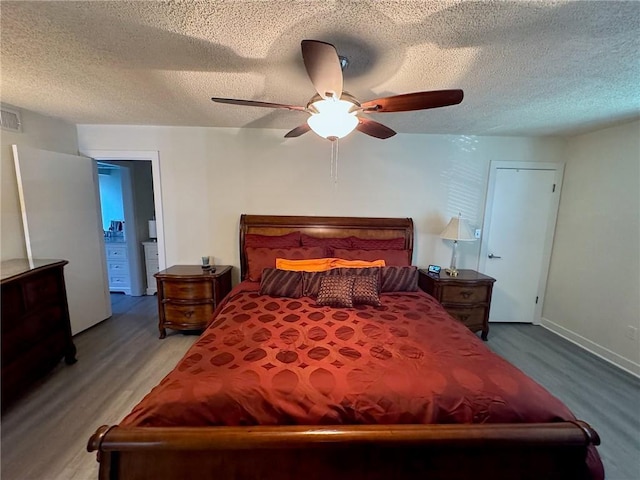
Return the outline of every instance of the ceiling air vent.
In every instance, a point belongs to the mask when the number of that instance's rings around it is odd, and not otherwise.
[[[3,129],[14,132],[22,132],[20,113],[17,111],[9,109],[2,107],[0,110],[0,127]]]

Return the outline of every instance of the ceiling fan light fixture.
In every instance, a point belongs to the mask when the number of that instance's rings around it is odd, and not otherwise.
[[[339,100],[331,98],[315,101],[310,105],[311,109],[318,113],[312,113],[307,122],[309,126],[315,133],[324,138],[328,138],[332,137],[339,138],[343,138],[354,130],[358,124],[358,119],[354,112],[349,111],[354,107],[354,103],[344,100]]]

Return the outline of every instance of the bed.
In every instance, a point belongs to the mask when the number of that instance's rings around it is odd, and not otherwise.
[[[504,479],[604,479],[603,467],[595,447],[600,442],[597,433],[586,423],[578,420],[559,400],[487,348],[480,339],[447,314],[434,298],[412,287],[413,220],[406,218],[303,217],[243,215],[240,220],[241,281],[218,307],[207,329],[174,369],[116,426],[101,426],[89,440],[88,450],[97,452],[101,479],[255,479],[374,479],[407,478],[454,479],[479,478]],[[381,255],[388,259],[385,267],[354,266],[307,272],[271,268],[275,256],[293,264],[318,257],[318,248],[323,248],[325,258],[369,262]],[[355,305],[344,307],[341,293],[346,284]]]

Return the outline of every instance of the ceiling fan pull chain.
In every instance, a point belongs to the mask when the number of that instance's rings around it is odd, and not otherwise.
[[[337,189],[338,181],[338,137],[328,137],[329,140],[331,140],[331,178],[333,181],[334,189]]]

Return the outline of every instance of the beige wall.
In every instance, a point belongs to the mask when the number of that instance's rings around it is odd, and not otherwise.
[[[628,337],[630,327],[640,330],[640,123],[637,121],[568,139],[566,155],[566,167],[543,315],[543,324],[553,330],[640,375],[640,340]]]
[[[201,255],[213,255],[218,263],[238,265],[237,229],[240,213],[379,216],[408,216],[414,219],[416,231],[415,265],[449,264],[450,246],[437,237],[451,215],[461,211],[474,227],[481,226],[490,160],[567,162],[542,324],[633,372],[640,373],[640,345],[626,336],[629,325],[640,329],[640,225],[640,170],[639,121],[568,139],[429,135],[399,135],[385,142],[356,134],[340,142],[337,186],[330,179],[330,144],[310,134],[297,139],[283,140],[284,130],[82,125],[77,129],[61,121],[23,111],[23,134],[2,133],[2,259],[25,256],[11,145],[17,143],[71,154],[91,150],[155,150],[159,151],[164,212],[167,264],[196,263]],[[476,268],[480,246],[477,242],[460,248],[461,267]]]
[[[338,182],[335,186],[330,177],[330,143],[310,133],[297,139],[283,140],[284,130],[127,126],[95,126],[83,125],[78,127],[80,150],[159,150],[164,217],[167,264],[197,263],[202,255],[212,255],[218,263],[238,265],[238,221],[241,213],[260,214],[386,216],[413,217],[417,238],[413,263],[426,266],[430,263],[449,265],[451,247],[437,236],[451,217],[461,211],[474,227],[481,225],[490,160],[533,161],[558,161],[562,159],[563,140],[551,139],[452,136],[440,135],[399,135],[383,142],[357,133],[339,143]],[[477,266],[479,242],[461,247],[459,266],[473,269]]]
[[[2,260],[26,257],[26,253],[13,156],[11,145],[15,144],[76,155],[78,150],[77,137],[77,131],[75,126],[54,118],[44,116],[25,110],[16,109],[21,112],[22,124],[22,133],[15,133],[4,130],[0,131],[0,172],[1,192],[0,239],[0,256]]]

